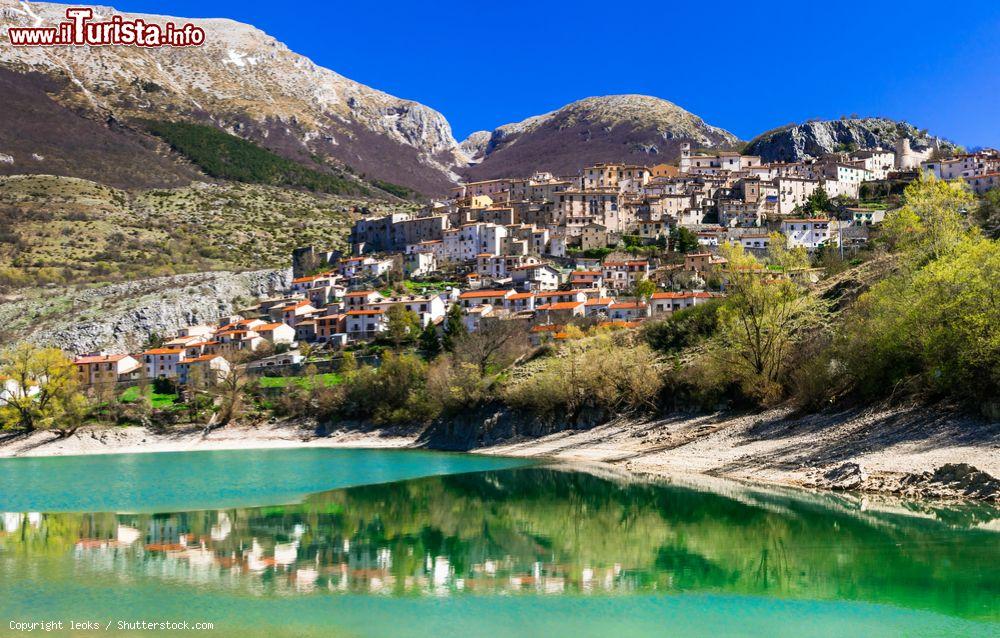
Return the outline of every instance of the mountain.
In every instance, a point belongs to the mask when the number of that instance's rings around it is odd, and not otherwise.
[[[769,131],[755,138],[747,144],[745,152],[751,155],[758,155],[766,162],[793,162],[815,158],[827,153],[850,149],[893,148],[897,140],[905,138],[910,140],[913,150],[924,150],[930,148],[953,149],[955,145],[946,140],[930,135],[908,123],[885,118],[862,118],[821,121],[812,121],[801,124],[792,124]]]
[[[665,100],[645,95],[614,95],[583,99],[549,113],[496,128],[485,141],[485,132],[476,132],[460,146],[474,160],[461,174],[471,180],[529,175],[536,170],[546,170],[559,174],[572,174],[591,163],[619,161],[647,164],[673,161],[678,155],[681,142],[690,142],[694,148],[731,148],[740,142],[729,132],[707,124],[700,118]]]
[[[96,146],[101,164],[117,164],[117,144],[131,144],[142,161],[162,153],[161,145],[146,139],[130,123],[142,119],[179,119],[211,124],[261,145],[287,158],[307,164],[331,160],[360,174],[430,193],[444,191],[457,178],[452,169],[469,161],[457,144],[443,115],[426,106],[377,91],[317,65],[255,27],[225,19],[181,19],[152,15],[122,14],[127,20],[140,17],[148,22],[189,22],[205,29],[206,43],[200,47],[149,49],[121,46],[87,47],[0,47],[0,67],[7,68],[6,83],[16,85],[22,103],[46,103],[47,119],[28,123],[38,141],[38,151],[28,147],[31,140],[16,142],[24,122],[0,119],[0,171],[7,174],[29,171],[91,177],[66,164],[80,146]],[[0,30],[8,26],[51,26],[63,20],[68,5],[0,0]],[[68,134],[67,147],[59,152],[42,138],[63,116],[74,123],[62,126]],[[189,171],[169,168],[161,161],[155,165],[181,180]],[[96,20],[119,12],[106,7],[94,7]],[[118,186],[126,186],[128,175],[117,169]],[[108,121],[124,126],[124,135],[108,128]],[[136,151],[134,144],[149,146],[148,151]],[[45,92],[53,104],[47,104],[38,92]]]

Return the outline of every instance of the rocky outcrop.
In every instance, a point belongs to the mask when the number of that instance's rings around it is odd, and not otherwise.
[[[462,173],[470,179],[485,179],[528,175],[539,169],[561,174],[573,174],[584,166],[598,162],[628,162],[647,164],[676,161],[682,141],[698,148],[732,148],[739,140],[727,131],[707,124],[700,118],[665,100],[646,95],[613,95],[580,100],[555,111],[494,129],[482,152],[482,160]],[[482,136],[477,132],[475,140],[466,140],[469,149],[482,149]]]
[[[285,290],[290,285],[291,269],[244,272],[207,272],[148,279],[81,290],[53,290],[45,292],[44,301],[34,298],[0,304],[0,317],[29,312],[40,316],[29,331],[14,336],[15,340],[24,340],[43,345],[54,346],[75,353],[103,350],[122,352],[135,350],[143,345],[151,335],[170,336],[182,327],[202,323],[214,323],[221,316],[232,313],[255,299]],[[46,312],[54,308],[60,311]]]
[[[474,132],[461,142],[460,148],[467,158],[467,163],[472,164],[478,163],[484,159],[486,152],[493,135],[491,131],[482,130]]]
[[[825,154],[846,150],[872,149],[878,147],[893,149],[898,139],[908,139],[913,150],[918,152],[931,148],[952,149],[954,144],[940,138],[929,135],[910,124],[885,118],[864,118],[823,121],[813,121],[797,125],[790,125],[764,133],[753,140],[747,146],[745,152],[751,155],[759,155],[765,162],[795,162],[819,157]]]

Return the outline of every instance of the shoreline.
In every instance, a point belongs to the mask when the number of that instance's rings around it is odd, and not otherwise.
[[[674,416],[644,421],[622,418],[584,430],[564,430],[545,435],[449,451],[529,458],[598,467],[645,480],[662,480],[685,475],[729,479],[756,484],[911,497],[1000,503],[1000,426],[949,411],[912,406],[886,409],[863,409],[793,418],[786,408],[745,415]],[[341,429],[324,436],[316,434],[316,424],[308,420],[273,421],[254,426],[232,425],[204,434],[200,426],[181,426],[164,435],[138,427],[87,427],[62,440],[47,432],[0,438],[0,458],[214,450],[312,448],[379,448],[446,449],[421,443],[419,430],[379,429]]]

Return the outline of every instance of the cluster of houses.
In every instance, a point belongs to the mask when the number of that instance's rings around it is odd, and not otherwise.
[[[791,247],[801,246],[810,251],[847,241],[864,241],[868,227],[881,221],[885,211],[867,208],[849,208],[850,218],[839,220],[800,218],[799,212],[819,188],[831,198],[858,199],[863,183],[916,178],[921,170],[946,179],[963,176],[978,192],[994,185],[1000,165],[1000,153],[990,150],[945,160],[932,159],[930,150],[914,151],[905,138],[892,149],[873,149],[830,154],[817,160],[789,163],[764,163],[760,157],[731,152],[693,154],[689,145],[683,143],[677,165],[642,166],[610,163],[589,166],[573,177],[558,177],[542,171],[523,179],[494,179],[455,186],[448,200],[435,202],[415,214],[399,213],[359,220],[350,232],[356,260],[365,255],[397,255],[406,274],[421,276],[457,265],[473,264],[479,275],[494,277],[531,277],[541,258],[564,258],[578,251],[618,246],[626,236],[647,244],[666,240],[677,226],[690,229],[706,247],[725,242],[741,243],[748,249],[766,249],[767,229],[783,233]],[[373,274],[391,267],[388,260],[361,261],[354,267],[359,273]]]
[[[359,263],[358,258],[346,258],[333,270],[295,278],[285,296],[262,300],[241,315],[223,317],[213,325],[190,325],[158,346],[135,354],[87,353],[74,358],[79,384],[85,388],[114,383],[134,383],[144,379],[168,378],[181,385],[197,380],[212,382],[228,374],[235,358],[250,360],[243,364],[252,370],[300,364],[303,358],[297,347],[304,343],[335,349],[380,338],[389,328],[391,309],[396,306],[413,313],[422,329],[430,325],[442,331],[448,309],[458,306],[467,332],[479,331],[484,321],[513,320],[523,322],[526,338],[535,345],[563,334],[564,326],[572,322],[596,324],[629,325],[708,301],[720,294],[701,290],[655,292],[640,299],[631,294],[637,282],[657,276],[648,259],[586,260],[576,266],[537,265],[537,273],[524,277],[493,278],[469,272],[466,287],[456,285],[417,294],[394,294],[352,285],[359,277],[348,271]],[[709,251],[687,254],[684,264],[672,267],[702,274],[723,262]],[[360,261],[378,261],[367,256]]]
[[[393,306],[413,312],[422,327],[441,327],[450,307],[460,308],[467,331],[478,331],[485,321],[521,320],[532,343],[562,335],[570,322],[631,324],[708,301],[721,293],[705,291],[705,282],[724,261],[717,248],[733,242],[752,252],[766,252],[773,231],[781,232],[789,246],[813,251],[838,244],[882,221],[884,211],[867,208],[848,209],[849,220],[798,214],[815,190],[856,199],[864,182],[916,177],[921,170],[943,179],[963,178],[978,191],[999,177],[1000,153],[991,150],[947,159],[933,159],[928,151],[916,152],[902,139],[895,148],[838,153],[810,162],[764,163],[759,157],[730,152],[695,154],[683,144],[677,165],[640,166],[598,163],[569,178],[539,172],[527,179],[498,179],[458,185],[448,200],[433,203],[416,213],[399,213],[357,220],[350,233],[351,255],[301,248],[292,255],[295,278],[284,296],[264,300],[241,316],[223,317],[214,325],[189,326],[159,347],[136,354],[91,353],[75,358],[80,383],[86,386],[166,377],[183,384],[228,374],[235,353],[255,360],[248,366],[263,367],[300,363],[296,345],[307,343],[335,349],[377,338],[388,330]],[[683,264],[633,257],[613,251],[625,237],[648,243],[668,241],[675,228],[688,228],[696,237],[701,250],[684,255]],[[452,285],[428,287],[416,294],[389,293],[391,277],[453,279]],[[678,272],[689,275],[690,291],[662,284]],[[645,279],[655,283],[653,294],[637,295],[637,284]],[[604,258],[588,258],[595,249],[606,249]]]

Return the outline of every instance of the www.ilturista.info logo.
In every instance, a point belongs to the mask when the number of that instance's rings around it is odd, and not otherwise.
[[[176,47],[199,46],[204,43],[205,34],[202,28],[189,23],[177,24],[170,22],[163,24],[147,22],[141,19],[127,20],[116,14],[106,21],[94,22],[92,8],[67,8],[66,13],[67,20],[53,27],[10,27],[8,31],[11,44],[15,46],[99,46],[110,45],[152,47]]]

